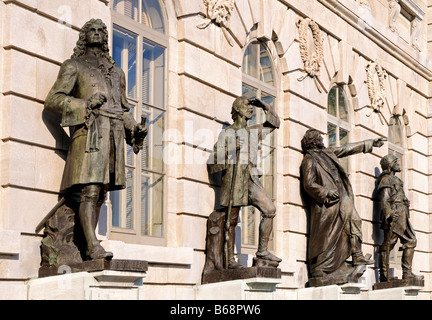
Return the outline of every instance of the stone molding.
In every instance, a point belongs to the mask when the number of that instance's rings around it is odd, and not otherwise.
[[[410,32],[410,38],[411,44],[417,51],[421,51],[418,42],[419,36],[421,32],[423,26],[421,22],[425,16],[425,12],[415,3],[411,0],[389,0],[389,26],[390,30],[394,32],[398,32],[397,21],[400,14],[402,8],[414,17],[411,21]]]
[[[353,12],[344,6],[340,5],[339,0],[317,0],[331,11],[334,12],[349,24],[379,45],[383,49],[415,72],[429,81],[432,81],[432,64],[426,59],[419,59],[418,57],[403,50],[391,40],[374,28],[362,28],[358,23],[358,16]]]

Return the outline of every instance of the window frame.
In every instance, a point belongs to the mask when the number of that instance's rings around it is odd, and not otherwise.
[[[110,2],[111,22],[111,26],[110,47],[113,51],[114,40],[113,42],[114,26],[123,29],[137,36],[136,55],[136,99],[127,96],[129,104],[134,107],[133,115],[137,122],[140,122],[141,114],[148,113],[144,106],[149,106],[154,109],[164,113],[163,126],[163,130],[166,130],[167,124],[167,105],[168,93],[166,89],[168,82],[169,67],[168,56],[169,58],[168,49],[169,38],[167,34],[167,16],[160,0],[159,3],[164,21],[165,31],[164,33],[159,32],[114,10],[112,1]],[[113,211],[111,200],[111,194],[108,195],[106,203],[108,208],[108,230],[107,234],[109,239],[123,241],[129,243],[164,246],[167,242],[167,201],[168,199],[166,190],[167,186],[167,178],[166,165],[163,163],[162,172],[154,171],[152,167],[145,169],[142,166],[142,150],[136,155],[132,153],[133,160],[133,164],[129,165],[127,161],[127,150],[128,146],[126,146],[125,175],[129,167],[134,169],[132,200],[133,202],[133,228],[129,229],[112,225]],[[163,95],[164,103],[163,107],[149,104],[145,102],[142,92],[143,80],[143,53],[144,41],[148,41],[157,45],[164,49],[164,71],[163,80],[164,90]],[[141,198],[141,190],[143,179],[143,173],[151,179],[153,175],[157,174],[163,178],[162,185],[162,237],[147,235],[142,235],[141,226],[142,217]],[[120,203],[122,212],[125,208],[125,193],[124,191],[120,193],[122,199]],[[162,149],[162,162],[164,158],[165,148]],[[123,65],[123,69],[127,76],[127,71]],[[141,1],[139,1],[139,8],[141,9]],[[153,113],[152,108],[149,112]]]
[[[258,247],[259,233],[260,213],[258,209],[251,206],[243,206],[239,215],[239,223],[238,225],[242,234],[240,246],[243,254],[254,254]],[[271,59],[271,69],[273,76],[273,85],[268,84],[262,80],[246,73],[243,68],[243,60],[242,63],[242,88],[245,85],[254,89],[256,93],[257,98],[261,99],[264,93],[274,98],[274,107],[276,108],[278,101],[278,91],[276,85],[276,68],[273,60]],[[255,235],[254,244],[245,244],[243,239],[242,216],[248,212],[251,208],[255,210],[254,216],[255,222]],[[276,177],[277,171],[277,130],[272,132],[273,138],[272,146],[268,146],[272,149],[273,154],[272,175],[273,176],[271,197],[273,202],[276,200],[277,190],[276,191],[277,185]],[[269,57],[271,58],[271,52],[266,42],[261,41],[257,39],[252,39],[244,48],[243,53],[243,57],[245,56],[246,52],[250,45],[257,43],[264,46]],[[274,234],[273,232],[269,242],[269,249],[272,250],[274,245],[273,240]],[[259,62],[259,54],[257,59]]]
[[[327,128],[330,124],[336,127],[336,147],[340,147],[340,129],[346,130],[347,134],[347,143],[351,143],[351,134],[352,130],[351,117],[351,106],[347,92],[347,85],[339,83],[333,83],[330,88],[327,95]],[[336,116],[331,115],[329,112],[329,99],[330,92],[335,88],[337,88],[336,95],[336,102],[335,100],[336,108]],[[339,90],[341,90],[344,98],[347,120],[340,119],[340,115],[339,94]],[[353,160],[348,157],[348,158],[339,159],[344,163],[344,161],[346,165],[345,169],[349,177],[350,174],[350,169],[352,166],[351,161]],[[328,128],[325,137],[327,147],[330,147],[329,138]]]

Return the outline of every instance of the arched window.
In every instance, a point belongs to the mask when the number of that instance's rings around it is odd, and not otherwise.
[[[348,113],[348,108],[345,93],[343,87],[340,85],[334,85],[331,89],[328,95],[327,138],[327,147],[338,147],[346,144],[349,140],[349,135],[350,127]],[[341,162],[348,173],[348,158],[340,158]]]
[[[165,169],[163,163],[163,143],[162,139],[165,121],[166,85],[167,70],[166,65],[168,38],[165,34],[164,16],[159,0],[113,0],[112,5],[113,37],[113,58],[126,74],[128,100],[138,122],[145,117],[149,131],[144,143],[144,148],[138,155],[134,154],[131,147],[127,145],[126,160],[126,173],[127,181],[126,190],[111,192],[110,196],[111,208],[111,227],[110,238],[141,243],[144,236],[146,243],[159,243],[164,236],[164,200],[163,192],[165,176]]]
[[[253,41],[245,50],[243,61],[243,78],[242,93],[245,94],[251,91],[254,92],[254,96],[275,107],[276,97],[276,90],[274,80],[274,73],[271,58],[265,43],[258,41]],[[262,169],[263,173],[261,180],[262,184],[272,198],[274,198],[274,194],[275,144],[275,132],[271,132],[261,143],[261,147],[258,156],[259,167]],[[242,209],[241,219],[242,241],[242,245],[247,247],[256,248],[258,241],[258,230],[260,215],[257,209],[251,206]],[[265,115],[262,109],[255,107],[253,116],[249,123],[250,125],[256,123],[263,123],[265,120]]]

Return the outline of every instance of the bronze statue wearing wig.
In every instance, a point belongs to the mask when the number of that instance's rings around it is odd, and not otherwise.
[[[124,142],[125,138],[128,144],[134,146],[134,151],[138,152],[147,133],[147,128],[142,124],[138,124],[134,119],[129,107],[125,90],[126,85],[124,72],[117,66],[109,54],[108,39],[108,34],[106,26],[100,19],[91,19],[82,28],[72,57],[64,62],[61,67],[56,81],[46,99],[45,104],[46,109],[61,115],[62,126],[71,128],[71,142],[61,184],[61,192],[65,193],[65,198],[76,199],[79,203],[78,215],[86,244],[86,258],[90,260],[102,258],[111,259],[113,254],[104,250],[96,237],[95,230],[98,221],[100,208],[105,198],[107,191],[123,189],[125,185]]]

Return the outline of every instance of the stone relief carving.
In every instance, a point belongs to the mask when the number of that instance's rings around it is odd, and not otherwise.
[[[401,13],[402,8],[411,15],[410,22],[411,20],[410,34],[410,38],[411,44],[416,50],[421,51],[418,42],[421,31],[423,27],[421,21],[423,20],[425,13],[416,3],[410,0],[388,0],[389,4],[389,26],[390,30],[394,32],[399,32],[398,28],[397,23],[399,16]]]
[[[228,42],[233,46],[233,41],[231,37],[228,32],[230,25],[231,15],[234,8],[234,0],[203,0],[206,7],[207,15],[204,22],[197,26],[199,29],[203,29],[213,22],[220,26]]]
[[[396,32],[397,32],[397,20],[401,10],[401,5],[399,4],[399,0],[389,0],[389,27],[391,31]]]
[[[368,116],[369,116],[374,112],[382,116],[381,111],[385,103],[385,80],[387,79],[387,75],[386,71],[382,69],[382,67],[374,62],[369,62],[366,66],[367,78],[366,83],[367,81],[368,94],[370,101],[369,107],[373,109]],[[381,123],[383,123],[383,121],[380,116]],[[378,83],[375,81],[378,80]]]
[[[304,70],[306,74],[298,79],[298,81],[302,81],[308,76],[313,77],[317,83],[318,82],[317,78],[320,74],[320,70],[323,59],[324,54],[323,45],[323,38],[319,27],[317,23],[309,18],[299,19],[297,22],[297,26],[299,30],[299,36],[300,46],[299,44],[301,58],[304,64]],[[321,92],[320,85],[316,83],[319,91]]]

